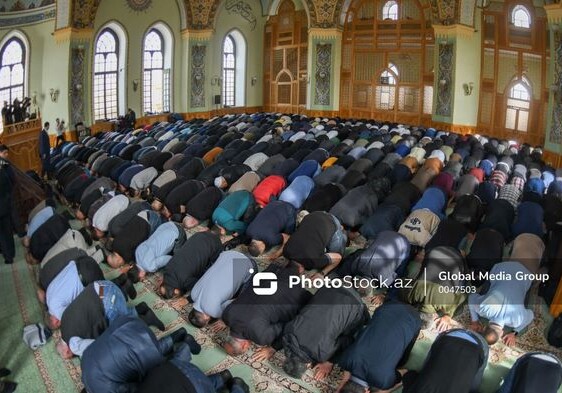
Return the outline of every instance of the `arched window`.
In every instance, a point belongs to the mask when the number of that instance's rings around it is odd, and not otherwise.
[[[383,71],[380,75],[379,85],[381,85],[377,87],[377,94],[376,107],[379,109],[383,109],[390,110],[394,109],[395,97],[395,92],[397,81],[398,75],[399,75],[397,67],[393,63],[389,63],[388,68]]]
[[[383,20],[398,20],[398,5],[396,1],[392,0],[390,0],[385,3],[382,10]]]
[[[164,86],[164,61],[165,43],[163,37],[159,31],[155,29],[151,29],[144,39],[144,49],[143,66],[144,70],[143,81],[143,113],[159,113],[170,110],[164,106],[164,95],[165,91]]]
[[[11,37],[0,49],[0,104],[3,105],[3,102],[13,103],[14,99],[23,100],[25,92],[25,59],[26,53],[24,44],[18,37]]]
[[[119,84],[118,78],[119,70],[119,40],[116,34],[113,30],[106,28],[99,35],[95,45],[93,94],[94,120],[111,119],[118,117],[119,108],[118,104]]]
[[[525,7],[521,5],[514,6],[511,16],[511,21],[514,26],[524,28],[530,28],[531,21],[531,17],[529,11]]]
[[[235,106],[236,70],[236,45],[231,35],[230,34],[225,37],[223,45],[223,83],[222,87],[223,103],[224,106]]]
[[[520,80],[513,84],[509,91],[507,102],[506,119],[506,128],[518,131],[526,132],[528,127],[529,114],[531,95],[530,91],[531,91],[529,84],[524,80]]]

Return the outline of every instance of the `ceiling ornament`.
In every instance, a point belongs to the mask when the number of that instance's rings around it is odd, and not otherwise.
[[[127,4],[131,9],[135,11],[140,12],[147,10],[152,4],[152,0],[125,0]]]

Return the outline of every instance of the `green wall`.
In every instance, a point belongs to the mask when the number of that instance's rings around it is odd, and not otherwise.
[[[460,125],[476,126],[478,117],[479,97],[479,86],[481,67],[481,38],[480,29],[476,29],[479,31],[473,33],[471,37],[457,37],[455,45],[455,61],[454,96],[453,124]],[[471,95],[465,95],[463,85],[473,82],[473,90]]]
[[[7,29],[0,29],[0,42],[8,34],[15,30],[22,32],[27,38],[29,45],[30,52],[28,80],[27,90],[28,96],[32,96],[37,91],[37,102],[43,121],[49,121],[53,125],[56,117],[69,120],[68,73],[61,71],[68,68],[69,60],[69,48],[68,43],[57,44],[52,35],[55,23],[53,19],[42,23]],[[52,102],[49,93],[50,88],[58,89],[60,93],[57,102]],[[50,132],[54,132],[53,127]]]
[[[126,105],[136,111],[138,117],[142,115],[142,53],[144,36],[149,28],[157,22],[162,22],[168,26],[173,34],[174,40],[173,47],[172,88],[172,97],[171,110],[180,112],[185,111],[186,106],[181,105],[186,97],[182,97],[182,77],[181,68],[185,66],[182,61],[182,43],[180,29],[180,17],[177,0],[159,0],[144,12],[137,12],[130,9],[124,1],[102,1],[97,11],[94,28],[94,34],[98,33],[103,26],[112,21],[119,23],[125,30],[127,37]],[[93,44],[88,59],[89,69],[87,79],[90,86],[92,82],[92,70]],[[133,80],[140,80],[137,91],[133,91]],[[91,95],[85,107],[91,109]]]
[[[207,54],[210,60],[210,68],[206,73],[206,81],[207,101],[211,103],[212,97],[217,94],[221,94],[221,88],[217,85],[211,86],[211,79],[214,75],[218,77],[222,76],[222,46],[224,38],[231,30],[236,29],[244,36],[247,48],[246,53],[245,106],[250,107],[263,106],[263,35],[266,18],[262,17],[261,6],[259,0],[246,0],[246,3],[252,8],[252,13],[256,20],[255,28],[253,28],[249,21],[243,18],[238,13],[230,12],[225,8],[227,2],[223,1],[219,4],[215,20],[215,33],[207,50]],[[254,75],[258,79],[254,86],[251,85],[251,79]]]

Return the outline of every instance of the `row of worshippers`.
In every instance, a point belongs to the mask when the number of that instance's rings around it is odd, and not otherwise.
[[[86,140],[84,145],[65,144],[53,158],[58,184],[67,202],[77,207],[77,214],[111,252],[106,261],[113,267],[135,266],[116,280],[127,296],[134,297],[134,283],[148,273],[164,268],[164,279],[159,293],[167,298],[189,295],[194,307],[188,319],[199,328],[220,318],[234,331],[224,348],[234,355],[245,349],[251,341],[263,346],[259,356],[265,360],[280,343],[288,354],[285,369],[291,375],[301,375],[308,363],[317,364],[317,374],[325,374],[329,358],[353,341],[354,333],[369,320],[364,304],[354,291],[320,291],[309,300],[297,295],[293,309],[282,322],[278,311],[250,321],[248,310],[227,312],[242,298],[242,306],[254,305],[243,299],[254,292],[245,290],[234,300],[258,266],[252,258],[236,251],[221,251],[247,242],[250,255],[257,256],[273,246],[281,246],[270,255],[271,260],[282,254],[292,263],[282,269],[317,270],[316,277],[350,274],[363,277],[388,276],[391,281],[405,274],[405,263],[415,254],[427,273],[399,297],[416,306],[427,323],[436,320],[440,331],[451,327],[450,319],[466,299],[466,293],[440,293],[439,286],[460,287],[464,280],[441,280],[438,273],[444,269],[453,274],[471,270],[486,271],[504,269],[537,272],[544,249],[542,219],[535,225],[537,214],[521,208],[527,202],[543,209],[543,199],[554,194],[559,183],[555,173],[541,163],[539,155],[529,149],[444,134],[432,136],[433,130],[411,132],[403,128],[389,132],[387,126],[366,128],[361,124],[320,125],[295,132],[291,119],[262,115],[158,126],[153,129],[123,134],[107,134]],[[58,250],[76,248],[90,257],[104,253],[102,248],[89,246],[84,232],[69,230],[68,222],[45,206],[30,221],[28,239],[30,262],[42,261],[42,272],[56,266],[44,259],[52,247]],[[503,296],[511,306],[499,311],[485,302],[486,296],[470,305],[474,321],[481,315],[492,321],[484,334],[489,343],[502,337],[507,344],[513,343],[510,333],[503,335],[502,327],[512,327],[519,333],[533,319],[522,303],[532,281],[528,280],[517,288],[507,285],[494,287],[486,293]],[[186,239],[185,229],[206,222],[217,227],[217,232],[237,235],[224,246],[216,234],[203,232]],[[348,237],[355,237],[359,230],[372,244],[342,260]],[[518,184],[511,167],[530,166],[530,179],[540,179],[531,189],[528,181]],[[326,323],[320,324],[311,304],[343,304],[355,307],[330,307]],[[515,238],[510,262],[501,263],[504,244]],[[147,322],[158,325],[157,319],[146,306],[137,311]],[[510,183],[496,184],[496,168],[503,168]],[[502,208],[513,213],[499,221],[491,219]],[[118,192],[129,192],[133,197],[146,196],[153,203],[130,199]],[[72,351],[72,345],[60,345],[61,353]],[[448,217],[444,213],[450,202],[455,207]],[[492,245],[497,254],[481,253]],[[48,305],[50,283],[46,283],[46,299]],[[182,153],[169,151],[180,144]],[[63,264],[77,257],[65,256]],[[318,326],[326,326],[326,332],[318,332]],[[519,167],[517,174],[528,174]],[[529,242],[535,247],[520,247]]]

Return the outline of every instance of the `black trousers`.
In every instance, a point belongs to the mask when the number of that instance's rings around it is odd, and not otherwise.
[[[6,262],[13,262],[15,255],[15,249],[14,236],[12,222],[10,214],[0,217],[0,250],[2,253]]]
[[[44,178],[46,174],[48,176],[51,170],[50,165],[50,158],[49,154],[46,158],[41,160],[42,161],[42,165],[41,178]]]

